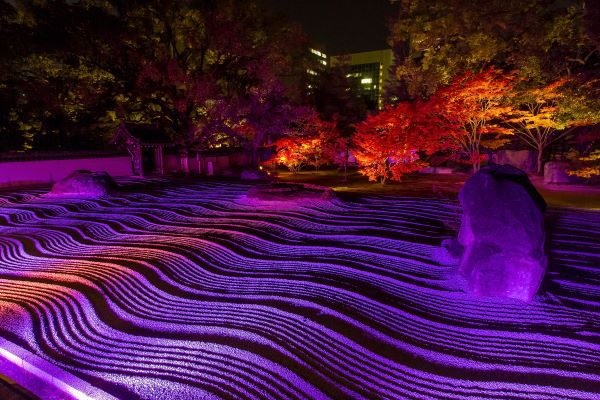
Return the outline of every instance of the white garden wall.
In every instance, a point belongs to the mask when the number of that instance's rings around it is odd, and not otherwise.
[[[80,169],[95,171],[105,171],[114,177],[118,177],[131,176],[132,172],[131,158],[128,156],[116,156],[114,157],[90,158],[35,160],[0,162],[0,187],[5,187],[24,186],[38,184],[48,184],[53,183],[65,177],[75,170]]]

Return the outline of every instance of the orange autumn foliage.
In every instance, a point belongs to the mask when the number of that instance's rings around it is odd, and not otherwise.
[[[387,109],[376,115],[371,115],[357,127],[353,142],[353,153],[359,164],[359,172],[368,177],[370,181],[379,181],[383,184],[388,180],[400,181],[403,174],[419,170],[428,165],[422,156],[441,150],[444,146],[443,139],[439,130],[427,129],[427,124],[422,112],[423,102],[412,103],[404,102],[393,108]]]
[[[479,169],[481,160],[481,146],[491,149],[498,148],[506,142],[502,136],[512,132],[500,124],[512,110],[506,98],[513,85],[512,76],[503,74],[500,70],[490,68],[478,74],[469,72],[454,79],[449,86],[439,89],[425,104],[424,113],[430,116],[429,123],[431,129],[440,130],[450,137],[461,153],[467,157],[475,171]]]
[[[541,87],[527,88],[518,92],[513,99],[515,107],[507,122],[512,128],[515,134],[526,144],[537,151],[537,174],[542,173],[544,151],[553,143],[565,137],[579,127],[594,125],[600,122],[600,111],[595,104],[589,104],[585,96],[578,95],[577,91],[569,90],[568,86],[575,86],[580,90],[585,89],[585,85],[578,81],[573,77],[566,77]],[[586,85],[598,84],[597,80],[591,80]]]
[[[324,121],[314,113],[304,121],[299,127],[298,131],[293,133],[288,136],[276,141],[277,155],[274,159],[274,162],[284,165],[291,171],[295,173],[299,172],[304,165],[311,165],[318,171],[321,166],[334,161],[339,135],[336,118],[331,121]]]

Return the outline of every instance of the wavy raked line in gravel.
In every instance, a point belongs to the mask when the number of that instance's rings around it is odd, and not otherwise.
[[[508,301],[474,299],[463,293],[450,268],[439,265],[434,256],[436,246],[446,234],[441,221],[455,217],[457,205],[434,199],[371,197],[349,202],[258,203],[243,197],[248,185],[215,183],[170,185],[159,181],[149,194],[130,194],[97,200],[42,198],[36,191],[0,196],[0,332],[18,339],[37,354],[119,396],[153,398],[289,398],[597,398],[600,392],[600,347],[598,242],[594,240],[600,225],[598,213],[556,211],[552,240],[562,245],[550,253],[555,266],[549,271],[548,293],[529,305]]]

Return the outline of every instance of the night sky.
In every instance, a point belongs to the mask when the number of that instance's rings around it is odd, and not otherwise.
[[[388,32],[387,21],[395,16],[397,5],[391,5],[388,0],[364,0],[356,2],[345,0],[262,0],[266,7],[284,14],[292,21],[300,23],[312,41],[319,45],[325,46],[326,51],[331,55],[389,48],[387,41]]]

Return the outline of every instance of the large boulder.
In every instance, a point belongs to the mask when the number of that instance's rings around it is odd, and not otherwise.
[[[94,197],[99,197],[110,193],[117,188],[117,184],[106,171],[93,172],[86,170],[76,170],[65,178],[55,183],[49,195],[54,196],[71,196]]]
[[[460,273],[467,279],[469,291],[478,296],[508,297],[528,301],[532,299],[538,290],[546,270],[547,260],[544,250],[544,240],[545,236],[543,212],[546,208],[546,203],[533,186],[524,172],[510,165],[492,165],[481,169],[467,181],[458,195],[463,211],[458,240],[464,249],[459,266]]]
[[[559,184],[564,184],[572,182],[573,179],[566,172],[569,165],[565,162],[552,161],[548,162],[544,165],[544,183]]]

